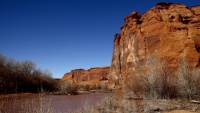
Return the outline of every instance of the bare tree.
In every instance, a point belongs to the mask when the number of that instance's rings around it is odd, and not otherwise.
[[[23,62],[22,61],[21,66],[23,73],[28,75],[32,74],[36,67],[36,65],[32,62],[27,60]]]
[[[144,72],[138,71],[136,75],[137,79],[138,86],[134,88],[142,89],[139,87],[142,87],[145,94],[148,98],[164,98],[173,97],[176,95],[175,84],[174,80],[173,80],[171,75],[169,75],[173,73],[169,73],[169,70],[167,64],[166,64],[164,59],[160,59],[156,56],[149,56],[146,61],[145,63],[146,71]]]
[[[144,74],[140,75],[141,85],[142,83],[143,88],[147,94],[145,95],[148,96],[150,99],[150,97],[154,97],[161,96],[163,85],[162,79],[160,75],[161,75],[161,71],[160,73],[161,67],[161,63],[160,59],[159,59],[155,56],[151,56],[147,58],[146,63],[147,72]]]
[[[199,89],[200,90],[198,86],[199,86],[199,81],[198,81],[200,78],[200,70],[198,69],[193,69],[195,70],[190,69],[188,65],[186,60],[184,59],[182,59],[179,66],[177,73],[177,83],[180,95],[184,96],[185,97],[190,99],[190,100],[195,98],[195,97],[198,93]]]
[[[0,65],[4,66],[6,62],[6,57],[0,54]]]
[[[2,82],[3,80],[0,76],[0,88],[2,86]]]
[[[3,66],[5,66],[6,61],[6,57],[0,54],[0,87],[1,87],[3,83],[2,84],[3,79],[2,75],[3,76],[2,74],[4,70],[3,71]]]

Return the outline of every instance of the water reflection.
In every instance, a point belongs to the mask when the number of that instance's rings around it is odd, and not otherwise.
[[[66,113],[71,111],[75,111],[79,109],[84,105],[86,104],[92,106],[94,106],[101,102],[106,96],[111,95],[108,93],[87,93],[89,94],[74,95],[76,96],[68,95],[44,95],[32,94],[20,96],[2,96],[0,99],[0,107],[1,113],[4,108],[4,112],[10,113],[15,112],[15,113],[36,112],[32,109],[37,110],[37,108],[43,108],[43,110],[50,110],[54,112],[57,112]]]

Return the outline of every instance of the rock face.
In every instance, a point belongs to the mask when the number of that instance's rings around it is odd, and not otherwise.
[[[109,70],[110,67],[94,67],[96,68],[92,68],[88,70],[80,69],[76,69],[71,71],[71,72],[64,74],[64,75],[61,80],[64,80],[69,81],[75,83],[80,83],[86,81],[91,81],[95,79],[97,79],[101,81],[102,80],[108,80],[108,76]]]
[[[157,3],[157,5],[142,15],[135,11],[128,16],[124,18],[124,26],[121,27],[121,33],[115,35],[114,42],[114,49],[112,59],[112,63],[110,68],[110,72],[109,74],[112,79],[117,79],[121,78],[126,77],[133,74],[136,67],[142,68],[143,61],[150,55],[155,55],[161,58],[165,59],[170,67],[177,67],[181,58],[185,58],[188,62],[189,66],[194,68],[200,66],[200,6],[188,7],[182,4],[162,3]]]

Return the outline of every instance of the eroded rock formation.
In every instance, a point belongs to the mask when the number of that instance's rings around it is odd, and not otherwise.
[[[135,11],[128,16],[124,18],[124,26],[121,27],[121,33],[115,35],[114,42],[114,48],[111,67],[110,70],[110,76],[113,79],[117,79],[121,78],[126,77],[133,74],[136,67],[142,68],[144,60],[151,55],[155,55],[166,60],[168,64],[168,66],[176,68],[178,66],[180,58],[185,58],[188,62],[190,67],[196,68],[200,66],[200,6],[188,7],[182,4],[164,3],[158,3],[157,5],[145,13],[141,15],[141,14]]]
[[[88,70],[80,69],[76,69],[71,71],[71,72],[64,74],[64,75],[61,80],[64,80],[69,81],[73,83],[80,83],[86,81],[91,81],[95,79],[98,79],[99,81],[104,80],[108,80],[108,76],[109,70],[110,67],[94,67],[96,68],[92,68]]]

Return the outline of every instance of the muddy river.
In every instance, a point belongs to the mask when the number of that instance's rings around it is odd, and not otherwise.
[[[85,105],[91,106],[92,107],[96,105],[102,101],[105,97],[110,95],[112,94],[106,93],[87,93],[89,94],[73,95],[75,96],[69,95],[40,95],[36,94],[22,95],[24,96],[18,95],[5,97],[5,96],[0,97],[0,108],[1,112],[5,112],[9,113],[16,112],[14,113],[37,112],[35,111],[30,111],[34,109],[35,110],[39,108],[39,110],[47,111],[50,110],[55,112],[56,113],[67,113],[73,111],[75,111],[79,109]]]

